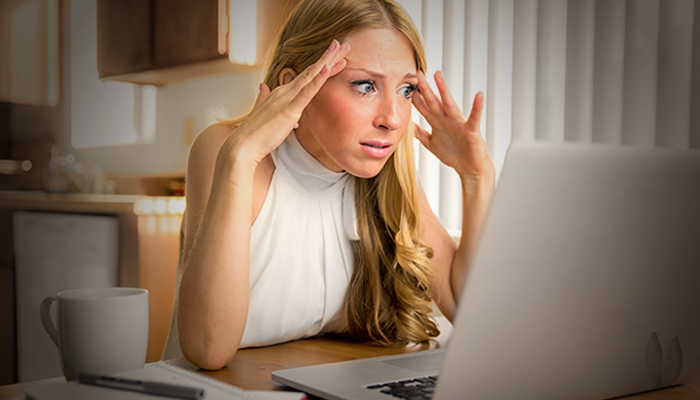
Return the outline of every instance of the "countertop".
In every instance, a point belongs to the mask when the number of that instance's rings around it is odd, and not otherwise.
[[[0,191],[0,209],[51,211],[91,213],[106,213],[111,214],[134,213],[134,204],[141,200],[149,196],[115,194],[111,195],[101,194],[57,193],[49,193],[41,191]]]
[[[148,361],[159,360],[168,333],[176,280],[177,261],[179,256],[180,227],[185,204],[184,197],[176,196],[162,197],[158,196],[61,193],[49,193],[41,191],[0,191],[0,272],[5,272],[5,287],[0,274],[0,294],[5,290],[12,290],[14,279],[15,261],[13,255],[13,212],[20,211],[101,215],[115,216],[118,220],[119,232],[118,285],[125,287],[140,287],[149,290],[150,319]],[[7,311],[4,320],[0,306],[0,327],[8,320],[15,321],[14,310]],[[2,335],[0,335],[0,353],[6,349],[2,347]]]

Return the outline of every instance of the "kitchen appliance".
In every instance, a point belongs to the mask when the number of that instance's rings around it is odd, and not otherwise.
[[[40,320],[39,305],[46,296],[67,290],[91,287],[104,287],[117,286],[118,270],[118,219],[114,216],[33,212],[22,211],[13,213],[13,233],[14,237],[17,331],[18,348],[17,353],[18,381],[23,382],[53,377],[62,375],[57,348],[44,330]]]

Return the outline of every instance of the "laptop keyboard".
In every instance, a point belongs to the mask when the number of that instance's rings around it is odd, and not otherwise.
[[[393,382],[379,384],[367,386],[367,389],[376,390],[382,393],[398,398],[410,400],[427,400],[432,399],[433,393],[439,376],[427,376],[429,377],[424,377]]]

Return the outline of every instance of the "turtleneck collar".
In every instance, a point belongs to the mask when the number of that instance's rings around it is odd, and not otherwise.
[[[287,138],[272,155],[277,171],[285,175],[296,186],[300,189],[313,197],[323,197],[327,194],[333,194],[344,188],[351,175],[346,172],[335,172],[328,169],[312,156],[299,142],[294,131]]]

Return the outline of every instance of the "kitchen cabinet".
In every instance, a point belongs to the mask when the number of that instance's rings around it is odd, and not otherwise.
[[[13,243],[12,226],[12,213],[4,210],[0,210],[0,328],[0,373],[0,385],[13,383],[17,381],[16,356],[15,313],[14,274]]]
[[[227,18],[226,7],[219,7],[220,0],[209,0],[192,2],[191,0],[153,0],[153,61],[155,66],[174,66],[193,63],[227,57],[225,45],[226,35],[219,35],[219,31],[225,28],[225,22],[222,27],[221,18]]]
[[[97,5],[97,62],[100,79],[121,74],[141,71],[153,67],[151,52],[152,41],[151,36],[151,15],[152,5],[150,1],[136,0],[115,1],[111,0],[98,0]]]
[[[221,0],[97,0],[97,62],[100,79],[162,86],[208,76],[237,71],[252,71],[257,67],[285,13],[298,0],[249,0],[243,1]],[[253,25],[256,50],[256,59],[249,63],[231,62],[229,58],[229,28],[240,12],[240,7],[252,10],[254,4],[256,16]]]
[[[58,0],[1,0],[0,5],[0,101],[19,104],[56,106],[59,102],[59,16],[60,12]]]

